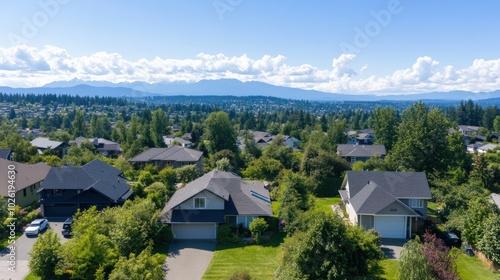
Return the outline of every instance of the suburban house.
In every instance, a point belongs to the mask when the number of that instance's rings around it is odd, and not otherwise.
[[[97,159],[96,159],[81,167],[55,167],[50,170],[38,191],[40,198],[41,209],[43,217],[71,217],[78,209],[83,210],[95,206],[100,210],[110,206],[121,205],[132,195],[132,191],[128,183],[126,178],[122,177],[122,171]]]
[[[140,154],[129,160],[130,163],[141,165],[152,164],[160,168],[164,168],[166,166],[170,166],[174,168],[181,167],[187,165],[196,165],[203,173],[203,167],[202,158],[203,152],[195,150],[174,145],[170,147],[166,148],[152,148]]]
[[[467,147],[467,152],[469,153],[473,153],[478,152],[478,148],[482,147],[483,146],[485,145],[481,143],[475,143],[473,144],[468,144]]]
[[[244,181],[240,177],[228,172],[214,170],[189,183],[183,188],[176,191],[164,208],[162,216],[162,221],[171,225],[176,239],[216,239],[216,232],[218,224],[231,224],[246,227],[257,217],[268,217],[272,216],[271,202],[269,196],[269,191],[265,189],[262,182],[254,181]]]
[[[477,126],[459,125],[458,126],[458,130],[462,135],[466,136],[470,136],[474,137],[481,128],[482,127]]]
[[[63,142],[57,141],[53,141],[43,137],[38,137],[31,141],[31,145],[37,147],[38,153],[42,155],[45,150],[50,150],[54,152],[57,156],[62,157],[67,154],[67,153],[69,149],[69,145]]]
[[[270,144],[277,136],[267,132],[257,131],[249,131],[252,136],[255,143],[262,148],[264,148]],[[283,139],[283,144],[294,149],[294,151],[299,151],[301,150],[297,148],[301,143],[301,141],[295,137],[286,135],[282,135]],[[245,149],[245,145],[243,139],[243,137],[238,137],[237,142],[237,144],[240,150],[244,150]]]
[[[432,198],[426,175],[422,172],[386,172],[364,171],[347,171],[346,175],[342,184],[341,190],[339,190],[342,200],[345,204],[349,219],[352,224],[362,226],[368,229],[372,228],[378,231],[383,238],[410,238],[412,233],[418,230],[427,215],[427,202]]]
[[[44,163],[30,164],[23,164],[1,158],[0,161],[0,180],[0,190],[2,197],[9,198],[15,198],[15,203],[21,207],[25,207],[39,201],[39,198],[37,194],[41,182],[45,179],[51,168],[50,166]],[[9,184],[9,180],[13,180],[9,176],[9,172],[10,170],[14,171],[14,184]],[[13,185],[14,189],[8,188]]]
[[[375,142],[375,138],[372,133],[373,129],[367,128],[369,129],[355,130],[351,130],[347,132],[348,140],[347,144],[367,145],[371,145]]]
[[[384,145],[364,145],[342,144],[337,145],[337,154],[351,163],[351,165],[358,161],[365,161],[378,155],[383,159],[386,155],[386,150]]]
[[[498,144],[487,144],[477,148],[477,152],[480,153],[485,153],[489,151],[493,151],[495,148],[500,147],[500,145]]]
[[[0,149],[0,159],[4,159],[8,160],[13,161],[12,149]]]
[[[25,138],[31,137],[32,136],[37,137],[44,136],[48,133],[43,132],[39,129],[34,129],[32,130],[28,128],[24,129],[22,129],[18,130],[19,134],[20,134]]]
[[[164,142],[167,146],[175,145],[175,143],[177,143],[181,146],[186,148],[190,148],[191,147],[193,143],[190,141],[183,138],[177,137],[173,135],[166,135],[168,136],[163,136]]]
[[[87,141],[94,145],[95,149],[95,152],[103,155],[104,156],[116,156],[120,154],[122,150],[120,144],[103,138],[91,138],[79,137],[77,138],[69,141],[69,144],[75,144],[78,146]]]

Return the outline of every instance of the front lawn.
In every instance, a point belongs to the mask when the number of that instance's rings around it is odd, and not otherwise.
[[[488,266],[476,257],[471,257],[460,251],[457,257],[457,261],[456,262],[459,275],[463,280],[467,280],[480,279],[484,280],[493,279],[500,279],[500,274],[492,272],[494,271],[489,270]]]
[[[398,280],[398,260],[385,259],[380,261],[379,260],[380,269],[381,267],[381,272],[378,276],[383,279],[392,280]]]
[[[232,274],[245,271],[249,273],[251,279],[273,279],[275,271],[279,264],[279,254],[280,246],[283,241],[284,233],[274,233],[271,240],[261,245],[218,245],[211,261],[204,275],[203,279],[228,279]]]
[[[319,198],[315,198],[314,208],[317,210],[327,213],[333,213],[333,211],[331,207],[332,204],[338,204],[341,200],[341,199],[338,195],[337,197]]]

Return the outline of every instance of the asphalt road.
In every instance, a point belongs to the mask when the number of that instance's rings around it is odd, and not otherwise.
[[[23,280],[29,273],[28,262],[30,257],[29,252],[34,244],[38,238],[38,236],[27,236],[24,234],[18,238],[15,243],[15,258],[14,262],[15,268],[15,272],[8,270],[13,267],[9,260],[11,257],[9,248],[3,248],[0,252],[0,280]],[[65,243],[68,239],[63,237],[61,233],[62,227],[64,220],[59,219],[53,220],[49,219],[49,227],[53,230],[58,233],[62,243]],[[45,234],[45,231],[40,234]]]

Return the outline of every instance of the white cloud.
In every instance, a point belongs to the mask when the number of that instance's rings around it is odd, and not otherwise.
[[[500,59],[493,60],[475,59],[468,68],[457,69],[451,65],[441,66],[438,61],[426,56],[418,57],[414,64],[407,68],[394,71],[391,75],[361,78],[357,75],[369,69],[367,64],[358,69],[352,68],[352,63],[356,58],[356,54],[344,54],[332,59],[331,69],[320,69],[316,66],[307,64],[297,65],[287,65],[285,56],[279,55],[275,56],[265,55],[260,58],[253,58],[245,55],[229,57],[223,54],[209,54],[201,53],[190,59],[172,59],[157,57],[151,60],[143,59],[128,61],[117,53],[98,52],[87,56],[76,57],[71,55],[64,49],[53,46],[46,46],[42,49],[22,45],[9,48],[0,48],[0,85],[20,87],[40,86],[53,81],[76,79],[118,82],[127,82],[142,81],[151,83],[181,81],[194,82],[204,79],[234,78],[243,81],[260,81],[276,85],[343,93],[409,93],[439,91],[466,90],[474,92],[500,90]]]

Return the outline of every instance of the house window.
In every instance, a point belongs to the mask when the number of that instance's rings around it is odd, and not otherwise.
[[[203,197],[195,197],[194,200],[194,208],[200,209],[201,208],[206,208],[206,199]]]
[[[23,189],[23,195],[25,198],[26,194],[27,196],[26,189]]]
[[[423,200],[419,199],[409,199],[409,206],[413,208],[423,208]]]
[[[351,164],[354,164],[357,160],[357,158],[355,157],[351,157]]]

